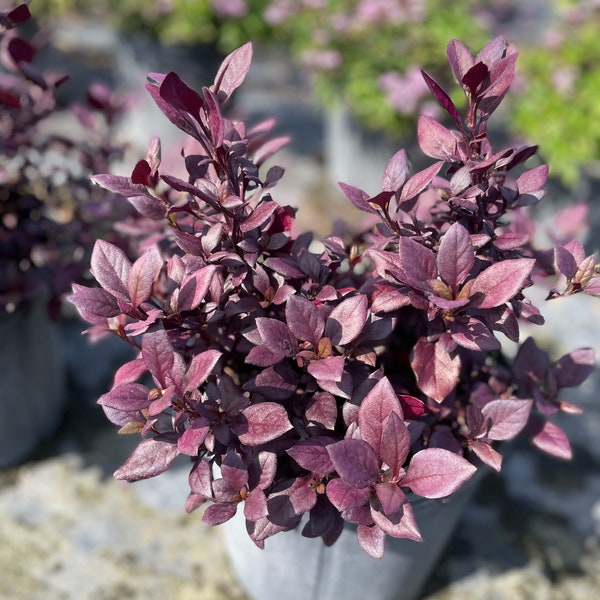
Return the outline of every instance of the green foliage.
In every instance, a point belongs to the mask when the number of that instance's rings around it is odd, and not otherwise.
[[[600,156],[600,51],[600,39],[598,35],[600,24],[600,8],[596,8],[587,17],[579,12],[584,2],[568,2],[571,12],[561,19],[556,29],[544,44],[522,48],[520,55],[520,70],[524,83],[524,89],[519,97],[514,98],[510,124],[514,131],[520,131],[530,140],[535,140],[543,150],[544,159],[552,165],[553,175],[558,176],[567,186],[572,187],[577,183],[582,167],[590,167]]]

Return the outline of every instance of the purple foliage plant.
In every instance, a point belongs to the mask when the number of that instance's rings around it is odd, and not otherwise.
[[[138,350],[137,357],[118,368],[112,388],[98,400],[108,417],[122,432],[142,435],[138,446],[114,476],[130,482],[159,475],[181,454],[190,457],[188,512],[206,504],[202,521],[216,526],[243,509],[250,537],[261,548],[269,536],[296,527],[307,512],[303,535],[334,544],[345,522],[356,524],[359,545],[372,557],[382,557],[386,535],[421,540],[410,499],[444,499],[461,487],[480,468],[501,469],[498,443],[523,434],[544,452],[566,460],[572,455],[568,439],[551,417],[559,411],[578,412],[578,408],[559,399],[561,389],[580,385],[594,369],[593,350],[577,349],[554,362],[529,337],[511,362],[503,353],[497,333],[518,342],[520,323],[543,324],[541,313],[524,294],[534,282],[555,278],[550,298],[582,293],[600,295],[598,265],[578,241],[560,241],[550,250],[535,248],[528,208],[543,198],[547,166],[523,167],[537,147],[493,149],[487,134],[488,120],[504,98],[514,75],[517,51],[503,39],[495,38],[476,55],[456,39],[446,47],[450,66],[466,98],[464,113],[429,75],[422,73],[429,90],[453,123],[452,130],[428,115],[418,119],[418,144],[434,164],[411,176],[406,151],[397,151],[384,171],[381,192],[374,197],[355,187],[339,184],[349,202],[378,222],[367,231],[323,238],[316,249],[311,232],[294,234],[295,209],[276,202],[271,193],[284,171],[275,165],[261,175],[261,167],[287,140],[270,136],[272,120],[253,127],[224,117],[224,105],[244,79],[251,64],[252,46],[248,43],[227,56],[211,85],[195,92],[174,73],[149,75],[146,88],[166,117],[193,140],[198,150],[182,155],[188,176],[186,180],[161,172],[160,142],[153,138],[146,158],[137,163],[129,177],[98,173],[92,180],[112,193],[127,197],[143,217],[127,230],[140,248],[135,260],[107,241],[95,243],[90,267],[97,287],[74,286],[72,300],[96,337],[114,333]]]
[[[84,134],[71,133],[50,125],[59,108],[59,94],[68,79],[68,74],[41,70],[36,64],[36,58],[43,46],[37,35],[28,40],[18,32],[19,26],[31,18],[27,4],[22,3],[10,9],[0,6],[0,315],[27,308],[36,297],[47,299],[49,316],[59,316],[64,295],[70,291],[73,281],[83,281],[89,269],[91,249],[95,240],[100,236],[117,242],[119,236],[112,231],[115,215],[123,216],[134,211],[107,191],[91,184],[90,174],[109,168],[110,162],[123,156],[124,147],[113,142],[114,127],[125,103],[101,83],[90,86],[85,104],[72,102],[67,108],[78,120]]]

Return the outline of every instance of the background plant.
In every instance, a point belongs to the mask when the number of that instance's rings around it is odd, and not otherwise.
[[[35,56],[42,49],[35,40],[29,41],[17,33],[16,27],[30,18],[27,6],[22,4],[15,8],[1,12],[0,47],[0,155],[2,160],[0,174],[0,310],[11,312],[41,294],[48,297],[50,314],[58,316],[63,294],[70,290],[73,281],[82,281],[89,268],[91,248],[97,238],[106,236],[116,241],[116,234],[111,234],[113,218],[127,214],[112,202],[112,196],[91,185],[89,178],[91,173],[109,168],[110,162],[122,156],[124,147],[112,143],[112,130],[124,103],[102,85],[93,85],[89,90],[85,105],[76,103],[70,107],[82,128],[78,134],[74,121],[70,123],[72,134],[53,126],[61,86],[65,85],[68,78],[66,74],[40,71],[35,65]]]
[[[261,173],[265,161],[287,141],[269,138],[272,121],[252,127],[224,116],[224,106],[250,69],[252,46],[247,43],[226,57],[212,85],[195,92],[174,73],[149,73],[146,89],[169,120],[191,138],[182,156],[187,175],[184,179],[162,172],[160,142],[153,138],[146,158],[137,163],[128,177],[103,173],[92,178],[102,187],[129,200],[143,216],[130,231],[138,241],[138,255],[132,260],[115,245],[100,240],[94,247],[90,267],[99,287],[74,286],[72,300],[96,336],[115,334],[138,350],[138,356],[117,370],[112,389],[98,400],[108,417],[124,433],[142,434],[140,444],[114,476],[132,481],[159,475],[180,455],[190,456],[188,511],[209,502],[202,519],[211,526],[230,519],[242,503],[250,536],[260,548],[269,536],[298,525],[303,514],[310,515],[302,534],[334,543],[345,521],[357,524],[359,544],[372,556],[383,555],[385,535],[421,539],[408,494],[434,499],[451,495],[483,464],[500,471],[502,458],[495,444],[525,433],[539,449],[565,459],[572,454],[566,435],[551,419],[558,412],[579,412],[560,398],[560,389],[580,385],[594,368],[593,350],[577,349],[554,361],[531,339],[524,341],[512,364],[503,354],[498,333],[518,342],[520,323],[542,324],[544,320],[525,292],[535,281],[556,278],[550,297],[600,293],[599,267],[578,241],[557,240],[553,249],[536,248],[527,209],[542,199],[548,172],[546,165],[523,167],[537,147],[492,148],[487,125],[512,83],[517,55],[515,48],[496,37],[476,55],[455,39],[446,47],[451,70],[467,100],[463,114],[431,76],[423,74],[427,87],[455,126],[451,130],[429,115],[419,118],[418,137],[422,152],[436,162],[411,176],[404,149],[393,155],[383,175],[381,192],[373,197],[356,187],[341,184],[349,202],[378,222],[367,231],[327,237],[315,246],[312,234],[294,231],[295,210],[273,200],[272,191],[284,172],[276,165]]]

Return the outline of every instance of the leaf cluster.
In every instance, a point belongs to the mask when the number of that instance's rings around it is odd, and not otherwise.
[[[427,73],[422,74],[433,96],[454,124],[453,130],[424,115],[417,124],[420,147],[435,162],[413,175],[404,149],[393,155],[383,175],[381,192],[373,197],[356,187],[340,184],[349,201],[377,223],[360,234],[314,240],[312,234],[294,232],[295,209],[278,203],[271,195],[284,170],[273,165],[263,176],[261,167],[287,140],[269,136],[273,120],[252,127],[225,117],[225,104],[244,79],[251,64],[252,44],[243,45],[226,58],[211,85],[194,91],[175,73],[150,73],[146,88],[166,117],[190,138],[182,155],[185,179],[162,172],[160,140],[152,139],[147,156],[136,164],[128,178],[103,172],[92,179],[103,188],[128,200],[142,215],[127,227],[139,250],[134,258],[104,239],[95,244],[90,265],[97,287],[74,286],[71,299],[96,337],[114,333],[138,350],[137,356],[117,370],[112,388],[98,400],[110,420],[124,433],[141,434],[140,444],[114,476],[131,481],[160,475],[181,454],[190,458],[188,511],[206,504],[202,520],[216,526],[243,509],[250,537],[261,548],[268,537],[297,526],[305,513],[309,515],[302,534],[334,543],[346,521],[358,525],[358,542],[371,556],[382,556],[386,536],[421,539],[411,503],[417,496],[436,500],[451,495],[481,467],[502,468],[497,443],[523,434],[549,454],[567,459],[572,451],[565,434],[550,418],[559,411],[578,412],[576,407],[561,400],[560,389],[579,385],[593,371],[593,350],[579,349],[553,362],[530,338],[524,342],[512,365],[502,353],[498,333],[517,342],[521,323],[543,324],[539,310],[525,295],[536,279],[558,278],[552,296],[600,292],[596,258],[585,256],[581,244],[560,239],[553,250],[536,248],[526,208],[543,199],[547,166],[523,167],[536,147],[493,148],[487,134],[487,123],[507,92],[514,75],[516,49],[496,37],[476,55],[455,39],[446,48],[451,70],[465,96],[466,109],[460,112],[444,89]]]

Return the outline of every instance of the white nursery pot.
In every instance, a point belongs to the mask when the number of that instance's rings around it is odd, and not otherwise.
[[[45,301],[35,299],[27,311],[19,309],[9,314],[0,314],[0,469],[21,463],[46,439],[54,433],[61,421],[66,403],[66,383],[64,365],[61,349],[59,325],[48,318]]]
[[[415,600],[419,596],[448,541],[462,513],[483,475],[482,469],[449,500],[444,502],[412,497],[412,505],[424,542],[387,537],[384,558],[375,559],[367,555],[358,544],[355,527],[347,524],[338,540],[327,548],[320,539],[311,539],[300,536],[303,523],[293,531],[280,533],[266,540],[264,550],[258,549],[248,536],[241,506],[234,518],[222,525],[225,543],[232,567],[241,584],[253,600],[392,600]]]

